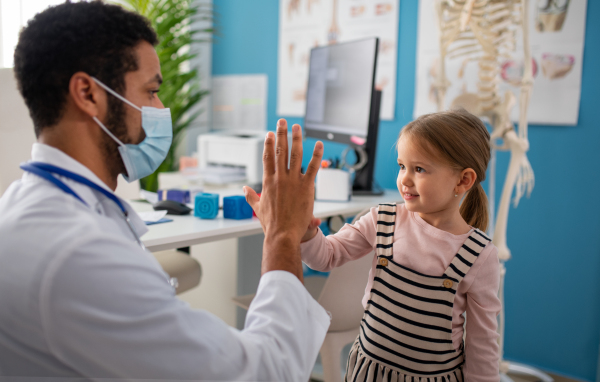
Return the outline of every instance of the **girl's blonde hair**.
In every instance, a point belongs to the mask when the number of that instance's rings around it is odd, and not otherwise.
[[[490,159],[490,136],[485,126],[479,118],[462,109],[447,111],[423,115],[406,125],[400,133],[399,139],[404,136],[414,138],[414,142],[428,154],[440,159],[459,171],[469,168],[473,169],[477,176],[476,182],[468,192],[460,207],[460,214],[468,224],[483,231],[487,229],[489,220],[488,211],[488,198],[480,183],[485,180],[487,166]]]

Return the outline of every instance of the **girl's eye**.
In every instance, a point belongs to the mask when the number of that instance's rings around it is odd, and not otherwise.
[[[152,97],[153,97],[160,91],[158,90],[151,90],[150,92]]]
[[[426,171],[424,169],[420,167],[416,167],[416,169],[415,169],[417,173],[421,173]]]
[[[402,164],[399,164],[400,170],[404,170],[405,168],[406,167]]]

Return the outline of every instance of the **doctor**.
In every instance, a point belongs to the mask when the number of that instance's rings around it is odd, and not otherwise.
[[[22,179],[13,183],[0,200],[0,368],[0,381],[12,377],[90,377],[94,378],[213,381],[307,381],[331,319],[303,287],[299,243],[311,218],[313,203],[313,183],[322,155],[322,143],[317,143],[306,175],[301,174],[302,145],[300,127],[294,125],[291,163],[287,169],[287,122],[279,120],[276,139],[272,132],[265,138],[263,199],[252,203],[264,222],[265,238],[261,279],[257,295],[250,308],[244,331],[235,330],[208,312],[193,309],[176,298],[167,276],[138,238],[148,229],[127,203],[113,195],[120,172],[132,181],[151,173],[162,162],[171,142],[171,119],[157,95],[162,80],[156,51],[157,37],[146,20],[119,7],[98,2],[65,3],[38,14],[22,32],[15,53],[15,75],[32,118],[38,138]]]

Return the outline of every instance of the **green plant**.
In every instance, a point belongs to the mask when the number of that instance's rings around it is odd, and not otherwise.
[[[191,67],[191,62],[197,55],[192,49],[192,43],[206,41],[197,37],[201,33],[212,33],[212,28],[197,28],[198,23],[205,22],[212,19],[212,7],[200,1],[188,0],[119,0],[118,3],[148,18],[158,35],[159,43],[156,47],[156,51],[160,60],[163,82],[160,88],[159,97],[165,106],[171,109],[171,113],[173,125],[173,142],[165,160],[153,174],[141,179],[141,187],[150,191],[156,191],[158,187],[158,176],[159,172],[173,171],[177,169],[177,161],[176,150],[186,129],[202,111],[194,108],[208,92],[201,89],[197,69]]]

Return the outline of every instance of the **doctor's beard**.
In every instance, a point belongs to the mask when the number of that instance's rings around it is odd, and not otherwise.
[[[141,128],[140,135],[136,142],[132,142],[127,132],[126,119],[126,113],[128,106],[120,100],[113,96],[108,96],[108,105],[107,116],[105,124],[106,128],[122,142],[125,144],[140,143],[145,137],[145,132]],[[104,153],[105,163],[112,177],[116,179],[118,175],[122,173],[126,174],[126,169],[118,149],[120,145],[114,141],[108,134],[103,134],[102,147]]]

